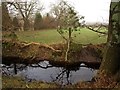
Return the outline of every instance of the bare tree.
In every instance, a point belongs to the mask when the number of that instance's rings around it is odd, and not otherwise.
[[[17,2],[13,1],[15,2],[9,2],[7,3],[11,6],[9,6],[10,10],[14,11],[12,12],[16,12],[20,13],[21,16],[24,22],[24,30],[29,30],[30,22],[29,23],[29,18],[34,14],[35,14],[36,11],[41,11],[43,8],[42,4],[41,6],[39,5],[38,7],[38,2],[34,0],[27,1],[27,0],[25,1],[23,1],[19,2],[21,1]]]
[[[102,31],[101,32],[101,28],[103,30],[103,26],[105,28],[107,28],[106,25],[101,24],[99,25],[94,27],[85,25],[85,27],[92,31],[100,34],[107,35],[108,31],[107,33],[107,29],[106,31]]]

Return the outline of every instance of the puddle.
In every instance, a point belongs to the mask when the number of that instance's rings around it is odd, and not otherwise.
[[[51,65],[50,65],[48,61],[44,61],[42,62],[41,62],[37,64],[26,65],[18,64],[16,65],[17,69],[17,74],[14,74],[14,66],[13,64],[9,66],[6,66],[2,64],[2,70],[3,74],[8,74],[13,76],[15,75],[20,76],[29,81],[35,80],[39,81],[50,82],[54,82],[58,83],[62,85],[70,84],[74,84],[80,81],[91,81],[92,78],[96,75],[97,71],[97,70],[90,68],[84,67],[83,68],[84,64],[81,64],[80,67],[72,67],[68,69],[67,69],[63,67],[55,67]]]

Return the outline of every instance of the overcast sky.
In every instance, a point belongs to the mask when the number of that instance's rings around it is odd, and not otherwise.
[[[85,20],[88,22],[104,22],[108,21],[109,15],[109,11],[110,1],[112,0],[66,0],[67,2],[74,6],[76,11],[80,13],[78,14],[85,16]],[[44,6],[45,10],[44,8],[44,12],[49,12],[51,7],[51,4],[55,4],[59,1],[57,0],[40,0],[40,2],[42,2]]]

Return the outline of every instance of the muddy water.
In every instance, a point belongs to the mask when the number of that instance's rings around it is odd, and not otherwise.
[[[48,61],[42,61],[44,62],[40,62],[39,64],[26,65],[28,66],[24,65],[18,65],[16,66],[17,68],[17,74],[14,74],[14,70],[15,71],[13,67],[14,67],[14,65],[9,66],[9,67],[4,65],[2,66],[3,72],[4,74],[8,74],[13,76],[15,75],[16,77],[16,75],[21,77],[27,80],[28,81],[36,80],[39,81],[50,82],[54,82],[58,83],[62,85],[69,84],[74,84],[80,81],[91,81],[92,78],[96,75],[97,71],[98,70],[91,69],[93,68],[81,67],[82,66],[83,66],[85,65],[80,65],[80,66],[80,67],[73,67],[69,69],[67,69],[63,67],[55,67],[51,65],[50,65]]]

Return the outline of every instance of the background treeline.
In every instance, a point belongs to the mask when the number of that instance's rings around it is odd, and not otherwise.
[[[19,14],[15,14],[16,10],[15,12],[12,11],[16,9],[9,10],[10,6],[8,5],[16,5],[16,8],[17,6],[17,4],[6,2],[2,2],[2,3],[0,7],[1,8],[2,6],[2,30],[5,31],[19,31],[34,30],[48,29],[52,29],[57,27],[57,20],[54,18],[56,17],[54,17],[48,13],[47,13],[43,15],[39,12],[41,11],[35,11],[34,14],[30,13],[29,17],[27,14],[25,17],[25,14],[28,13],[27,8],[26,11],[24,11],[24,8],[22,8],[22,4],[24,3],[20,4],[22,3],[18,3],[18,7],[19,6],[21,5],[21,8],[17,8],[18,9],[19,9],[17,13]],[[21,10],[23,9],[23,11]],[[27,12],[25,13],[23,12]],[[20,11],[22,12],[19,12]]]
[[[53,16],[52,16],[48,13],[44,16],[42,16],[39,12],[37,13],[36,13],[34,21],[34,25],[32,26],[34,26],[34,30],[47,29],[52,29],[57,27],[57,22]]]

